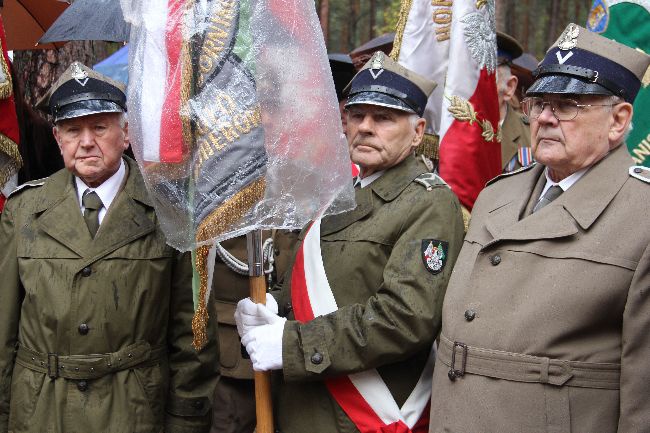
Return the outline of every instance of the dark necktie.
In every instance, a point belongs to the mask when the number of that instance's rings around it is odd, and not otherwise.
[[[103,203],[95,191],[86,190],[83,195],[82,199],[82,203],[84,207],[84,219],[93,239],[99,227],[99,210],[103,207]]]
[[[534,207],[533,212],[534,213],[538,211],[547,205],[560,196],[563,192],[562,188],[558,184],[548,189],[544,195]]]

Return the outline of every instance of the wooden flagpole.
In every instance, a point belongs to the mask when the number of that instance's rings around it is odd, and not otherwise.
[[[247,234],[247,243],[250,286],[250,296],[253,302],[264,304],[266,303],[266,281],[264,273],[262,234],[262,230],[253,230]],[[270,372],[262,372],[254,371],[257,425],[255,433],[273,433],[273,415],[271,393]]]

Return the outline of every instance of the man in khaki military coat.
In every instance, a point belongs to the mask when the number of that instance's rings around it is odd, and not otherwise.
[[[650,232],[646,229],[650,206],[650,176],[646,168],[634,167],[624,142],[633,112],[632,105],[650,61],[649,56],[571,24],[548,52],[535,73],[536,78],[522,106],[530,119],[535,166],[494,180],[479,196],[472,214],[472,219],[445,298],[439,350],[434,375],[430,433],[498,432],[503,433],[582,433],[647,432],[650,426]]]
[[[432,363],[431,348],[439,329],[441,303],[463,235],[463,224],[458,200],[444,183],[412,155],[423,136],[425,121],[421,118],[427,99],[435,84],[407,70],[382,53],[377,53],[351,81],[348,102],[348,141],[352,161],[362,167],[355,194],[357,205],[354,210],[316,220],[302,231],[295,259],[275,304],[271,297],[267,306],[258,306],[247,300],[239,302],[236,315],[242,340],[257,370],[279,370],[275,387],[276,429],[283,433],[389,432],[400,431],[426,432]],[[282,317],[274,314],[279,303]]]
[[[518,77],[511,72],[511,62],[522,55],[523,49],[515,39],[505,33],[497,32],[497,49],[498,63],[496,75],[500,117],[501,145],[502,166],[504,172],[510,172],[532,163],[532,154],[530,146],[530,131],[527,122],[522,115],[513,107],[512,102],[515,98],[518,82]]]
[[[218,356],[214,326],[209,328],[209,344],[197,353],[191,345],[193,308],[189,254],[181,254],[167,245],[136,163],[122,155],[128,144],[125,97],[122,86],[76,62],[57,81],[44,99],[55,121],[54,132],[67,168],[41,181],[32,182],[10,196],[0,222],[0,344],[0,433],[181,432],[206,432],[210,425],[210,401],[218,376]]]

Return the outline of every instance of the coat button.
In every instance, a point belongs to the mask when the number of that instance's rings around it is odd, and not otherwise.
[[[193,402],[192,405],[195,408],[193,409],[199,410],[203,409],[204,405],[203,401],[201,400],[197,400]]]
[[[287,315],[288,314],[293,310],[292,304],[291,302],[287,302],[285,305],[285,309]]]
[[[87,381],[82,380],[77,383],[77,387],[79,391],[83,392],[87,391],[88,387],[88,385]]]
[[[634,173],[639,174],[641,174],[643,171],[644,170],[638,167],[637,167],[634,169]]]
[[[92,271],[91,266],[90,268],[89,266],[82,269],[81,274],[83,277],[87,277],[91,275]]]
[[[476,316],[476,311],[472,309],[469,309],[465,311],[464,316],[467,321],[470,322],[474,320]]]
[[[311,361],[312,363],[317,365],[321,364],[323,360],[323,356],[321,353],[317,352],[311,356]]]
[[[85,323],[83,323],[79,325],[78,330],[79,334],[84,335],[88,334],[89,330],[89,326]]]
[[[493,266],[496,266],[500,264],[501,263],[501,259],[500,255],[496,254],[490,258],[490,261]]]

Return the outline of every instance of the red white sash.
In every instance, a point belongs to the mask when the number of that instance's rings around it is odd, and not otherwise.
[[[431,396],[432,376],[435,357],[435,345],[415,387],[402,407],[398,407],[388,388],[376,369],[325,380],[329,392],[354,423],[361,433],[428,433],[429,415],[429,404]],[[294,314],[297,320],[304,323],[317,317],[339,310],[326,275],[320,250],[320,218],[310,227],[298,251],[292,274],[292,301]]]

